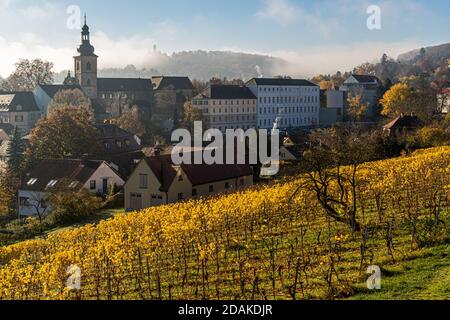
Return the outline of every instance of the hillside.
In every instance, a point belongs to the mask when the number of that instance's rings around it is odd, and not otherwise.
[[[426,46],[425,51],[426,58],[430,60],[433,65],[439,64],[440,62],[450,58],[450,43],[440,45],[427,47]],[[398,61],[402,62],[409,63],[413,62],[420,54],[421,49],[417,49],[400,55],[399,54]]]
[[[137,68],[132,65],[122,68],[112,68],[99,70],[99,77],[131,77],[146,78],[158,75],[188,75],[191,79],[204,80],[209,80],[213,77],[232,79],[243,79],[245,80],[262,75],[271,77],[277,75],[276,71],[285,66],[286,62],[282,59],[263,55],[230,52],[226,51],[199,51],[185,51],[168,55],[161,53],[156,53],[155,62],[146,68]],[[55,83],[61,83],[67,75],[67,71],[63,71],[55,74]]]
[[[48,239],[29,241],[0,249],[0,299],[315,299],[356,298],[373,299],[388,298],[392,299],[449,298],[450,264],[448,257],[450,212],[449,208],[450,166],[450,146],[419,151],[409,156],[362,165],[357,172],[357,218],[362,227],[360,232],[351,232],[348,226],[326,217],[312,190],[313,186],[302,176],[286,182],[211,199],[207,199],[148,209],[142,212],[119,216],[95,226],[88,226],[51,235]],[[379,265],[383,273],[382,290],[369,292],[364,286],[367,278],[365,271],[369,265]],[[69,291],[66,287],[67,269],[75,264],[81,272],[81,290]],[[329,187],[332,193],[338,192],[339,186],[332,182]],[[345,181],[343,188],[351,188]]]

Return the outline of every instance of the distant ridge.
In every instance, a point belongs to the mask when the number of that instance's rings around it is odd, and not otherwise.
[[[439,45],[426,47],[424,48],[426,53],[427,58],[434,62],[442,61],[446,59],[450,59],[450,42],[445,44]],[[419,48],[400,55],[398,57],[399,62],[412,62],[420,53],[421,49]]]

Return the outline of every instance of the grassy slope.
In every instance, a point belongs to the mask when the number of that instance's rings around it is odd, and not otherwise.
[[[358,286],[358,292],[349,299],[362,300],[388,300],[392,299],[405,300],[428,299],[436,299],[441,300],[446,299],[450,299],[450,255],[448,244],[436,247],[423,249],[416,252],[416,257],[384,266],[382,281],[382,289],[378,291],[369,291],[362,285]]]

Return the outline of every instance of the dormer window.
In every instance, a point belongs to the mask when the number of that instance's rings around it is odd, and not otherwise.
[[[36,183],[38,179],[36,178],[31,178],[27,183],[28,186],[32,186]]]
[[[47,188],[52,188],[57,184],[58,180],[52,180],[47,184]]]
[[[77,187],[78,183],[78,181],[74,181],[70,183],[69,188],[74,189]]]
[[[22,111],[23,110],[21,105],[18,105],[16,108],[17,111]]]

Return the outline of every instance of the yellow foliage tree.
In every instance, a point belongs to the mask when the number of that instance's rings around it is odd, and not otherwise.
[[[398,83],[390,88],[385,94],[382,99],[381,103],[383,107],[382,111],[382,115],[390,117],[395,117],[402,113],[412,113],[413,93],[411,88],[406,84],[402,83]]]

